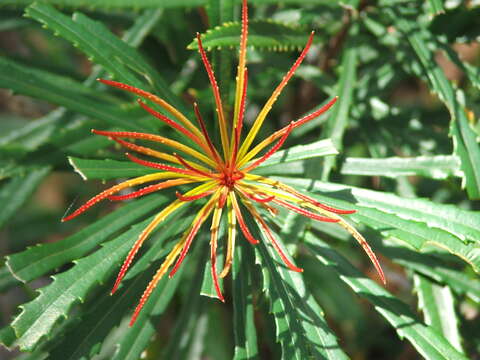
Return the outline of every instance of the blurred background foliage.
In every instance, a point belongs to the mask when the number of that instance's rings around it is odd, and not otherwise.
[[[198,101],[213,122],[213,100],[193,41],[196,31],[202,32],[224,96],[231,101],[239,36],[239,2],[230,0],[52,0],[48,1],[4,0],[0,4],[0,112],[0,251],[7,256],[0,264],[1,358],[38,359],[265,359],[480,359],[480,242],[480,149],[478,144],[480,103],[480,2],[476,0],[316,0],[250,0],[249,81],[247,120],[251,120],[294,60],[312,29],[316,32],[314,46],[274,108],[261,133],[267,134],[337,95],[341,98],[331,111],[293,133],[285,148],[330,138],[341,155],[318,158],[322,152],[315,143],[298,158],[261,169],[262,173],[273,174],[330,204],[359,211],[348,219],[355,221],[380,256],[389,284],[381,287],[369,261],[352,239],[334,225],[313,222],[282,212],[272,220],[278,235],[306,272],[295,275],[279,265],[269,246],[262,244],[255,249],[239,240],[233,275],[224,281],[227,302],[221,305],[213,296],[206,258],[207,236],[197,238],[195,249],[180,273],[159,285],[133,328],[128,328],[128,320],[141,292],[182,228],[190,222],[195,207],[176,215],[157,231],[129,273],[119,293],[109,297],[112,280],[126,252],[147,219],[173,195],[167,192],[121,205],[104,203],[71,223],[59,221],[72,203],[74,207],[118,178],[132,174],[105,159],[123,160],[122,152],[105,139],[91,135],[90,128],[140,130],[175,135],[137,107],[134,98],[95,83],[97,77],[111,78],[157,93],[190,115],[192,101]],[[92,180],[84,182],[72,169],[67,157]]]

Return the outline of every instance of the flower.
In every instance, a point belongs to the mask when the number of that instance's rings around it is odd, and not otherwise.
[[[197,233],[206,220],[211,216],[211,272],[218,299],[225,301],[219,286],[218,277],[224,277],[229,273],[234,255],[237,223],[245,238],[252,244],[258,244],[245,222],[240,202],[254,219],[287,267],[293,271],[302,272],[282,250],[267,223],[257,209],[257,205],[275,215],[278,209],[273,206],[282,207],[318,221],[338,223],[353,235],[370,258],[384,283],[385,278],[377,258],[361,234],[339,215],[353,214],[356,210],[341,210],[325,205],[285,184],[269,178],[253,174],[252,171],[279,150],[291,132],[296,128],[315,118],[333,106],[337,99],[333,98],[325,106],[277,131],[251,148],[253,141],[277,98],[305,57],[312,43],[313,31],[303,51],[262,108],[242,143],[241,139],[247,90],[248,74],[246,63],[248,16],[246,0],[242,2],[242,23],[233,120],[231,130],[227,122],[218,86],[210,64],[202,45],[201,36],[197,33],[198,48],[210,82],[216,106],[222,149],[217,149],[209,135],[197,104],[193,106],[198,127],[166,101],[150,93],[129,85],[109,80],[97,79],[102,83],[133,93],[158,105],[171,115],[176,121],[156,111],[139,99],[138,104],[151,114],[194,142],[198,149],[159,135],[135,132],[92,130],[94,134],[108,137],[131,151],[162,160],[168,163],[148,161],[127,153],[127,157],[133,162],[161,171],[128,180],[105,190],[88,201],[61,221],[67,221],[79,215],[103,199],[118,200],[131,199],[164,189],[187,184],[198,184],[185,194],[176,193],[177,199],[161,210],[141,233],[124,261],[111,292],[115,292],[138,251],[151,232],[161,224],[167,217],[187,203],[204,198],[208,198],[185,233],[172,249],[145,290],[130,321],[131,326],[158,282],[172,266],[169,276],[173,276],[181,265]],[[223,269],[218,275],[216,266],[218,229],[223,212],[227,213],[228,224],[226,260]],[[123,139],[138,139],[160,143],[188,156],[187,158],[177,153],[169,154],[129,142]],[[115,195],[122,190],[151,182],[157,182],[125,195]],[[276,143],[261,156],[255,157],[272,143]]]

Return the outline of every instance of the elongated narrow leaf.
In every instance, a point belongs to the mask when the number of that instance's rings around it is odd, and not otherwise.
[[[417,251],[426,251],[430,245],[448,251],[470,264],[476,272],[480,272],[480,256],[479,229],[477,225],[480,221],[480,214],[472,211],[463,210],[453,206],[438,204],[422,199],[410,199],[402,198],[390,193],[379,192],[341,185],[301,179],[280,178],[280,180],[293,186],[318,193],[315,195],[319,200],[340,208],[353,208],[359,212],[348,216],[353,220],[361,222],[379,231],[385,236],[397,239]]]
[[[450,113],[451,118],[450,127],[450,134],[453,138],[454,152],[461,160],[461,168],[464,174],[463,178],[469,197],[473,199],[480,198],[480,147],[477,141],[478,136],[470,126],[466,113],[465,106],[460,99],[463,98],[463,93],[452,85],[434,59],[434,54],[429,50],[428,41],[430,35],[426,29],[419,26],[417,22],[407,19],[391,9],[389,9],[388,13],[400,31],[405,35],[425,70],[431,88],[439,97],[444,102]]]
[[[119,80],[128,84],[142,88],[145,82],[149,82],[153,89],[168,101],[181,108],[182,104],[173,95],[165,82],[154,68],[149,65],[135,49],[111,33],[109,29],[99,22],[95,21],[80,13],[75,13],[72,19],[64,15],[51,6],[43,3],[36,3],[26,9],[26,15],[41,22],[59,35],[65,38],[81,49],[96,63],[101,65]],[[143,77],[143,81],[138,76]]]
[[[0,213],[0,227],[4,226],[5,224],[28,199],[36,188],[49,173],[51,169],[48,165],[43,167],[33,168],[29,169],[27,174],[14,177],[0,187],[0,202],[2,205],[2,209]]]
[[[49,334],[57,321],[68,316],[69,311],[74,304],[83,301],[88,293],[94,286],[107,280],[116,269],[112,264],[120,264],[135,240],[151,219],[149,219],[132,227],[132,229],[104,245],[101,250],[97,251],[91,255],[76,261],[74,266],[69,270],[53,277],[53,283],[39,290],[40,294],[32,301],[21,306],[22,311],[12,324],[18,339],[16,343],[22,350],[31,351],[36,347],[41,339]]]
[[[155,262],[149,269],[133,279],[129,280],[112,298],[109,293],[109,286],[102,288],[104,295],[95,299],[91,307],[91,311],[82,318],[81,326],[75,326],[63,342],[59,343],[50,353],[51,359],[70,360],[93,356],[99,351],[105,338],[115,327],[120,325],[121,320],[125,317],[129,318],[145,288],[159,266],[161,262]],[[151,336],[141,339],[137,339],[139,330],[154,329],[150,320],[153,310],[157,310],[155,315],[159,315],[168,303],[181,278],[181,271],[174,279],[163,278],[158,284],[142,311],[133,328],[129,328],[119,342],[120,347],[116,354],[123,353],[122,359],[138,359],[141,353],[149,343]],[[164,304],[163,309],[160,308],[159,303]]]
[[[194,266],[195,270],[194,274],[189,281],[190,286],[185,299],[185,303],[179,315],[168,346],[165,350],[164,357],[167,359],[178,360],[187,359],[200,360],[204,344],[203,340],[206,333],[208,322],[208,318],[204,308],[207,301],[213,301],[205,297],[199,296],[203,276],[204,262],[199,260]],[[201,256],[206,256],[206,252],[200,250]]]
[[[400,337],[405,338],[411,343],[424,358],[429,359],[438,359],[451,360],[458,359],[466,360],[467,358],[450,345],[450,343],[435,330],[419,321],[407,305],[395,297],[382,287],[364,276],[342,256],[330,248],[327,244],[320,240],[310,233],[305,236],[305,241],[313,256],[326,266],[333,268],[344,282],[351,287],[356,294],[365,298],[374,305],[376,310],[395,328]]]
[[[203,273],[203,277],[201,289],[200,294],[207,297],[219,299],[216,291],[214,282],[212,277],[211,268],[211,261],[209,256],[205,263]],[[217,251],[217,262],[216,264],[217,268],[217,272],[223,268],[224,262],[224,249],[222,245]],[[220,289],[223,295],[224,288],[223,285],[223,279],[218,277],[218,281]],[[221,233],[219,230],[219,242],[221,238]],[[207,224],[204,226],[208,226]]]
[[[454,348],[463,353],[458,325],[458,319],[455,310],[455,303],[453,295],[449,287],[436,284],[429,279],[421,275],[414,274],[414,288],[418,297],[418,303],[419,309],[423,312],[425,323],[429,325],[443,335],[450,343]]]
[[[41,118],[28,123],[24,127],[15,130],[7,134],[0,136],[0,153],[7,153],[11,156],[21,156],[35,150],[42,145],[54,139],[65,137],[69,139],[69,144],[72,144],[72,138],[70,132],[65,131],[65,127],[60,133],[57,131],[62,124],[75,125],[75,130],[77,133],[76,139],[84,138],[84,134],[79,131],[80,123],[88,121],[85,118],[81,119],[79,117],[67,112],[65,108],[58,108]],[[122,38],[127,43],[133,46],[138,46],[148,34],[160,17],[162,12],[159,10],[146,10],[141,16],[137,17],[132,27],[126,31]],[[99,66],[95,66],[90,75],[82,84],[90,87],[97,88],[98,84],[95,79],[103,76],[104,72]]]
[[[0,154],[7,154],[13,157],[14,156],[22,155],[36,149],[47,141],[55,131],[59,125],[65,110],[63,109],[56,109],[45,116],[28,123],[19,129],[16,129],[0,136]]]
[[[235,251],[234,261],[232,267],[232,280],[233,284],[232,289],[233,306],[234,310],[233,316],[235,344],[234,356],[234,360],[249,360],[258,359],[257,336],[254,321],[253,297],[252,290],[251,267],[250,265],[253,261],[250,256],[246,256],[248,250],[242,246],[238,246]]]
[[[252,20],[249,24],[248,45],[264,50],[275,51],[288,51],[301,49],[306,44],[309,34],[302,29],[286,24],[265,20]],[[202,44],[208,49],[220,49],[223,47],[237,47],[239,43],[241,24],[236,22],[231,22],[216,27],[207,31],[202,37]],[[188,46],[189,49],[197,49],[198,45],[196,41],[192,41]]]
[[[423,156],[411,158],[403,158],[395,157],[379,159],[369,158],[346,158],[341,169],[342,174],[350,175],[381,176],[395,178],[399,176],[423,176],[438,179],[445,179],[452,176],[462,176],[460,169],[460,162],[457,156],[440,155],[436,156]]]
[[[151,277],[155,274],[153,269],[142,274],[124,285],[119,293],[112,297],[109,293],[110,288],[107,285],[102,287],[103,292],[102,296],[95,297],[94,303],[90,307],[90,312],[83,316],[81,324],[72,328],[71,331],[67,331],[65,340],[57,344],[50,352],[50,359],[69,360],[85,358],[91,358],[99,352],[106,337],[115,327],[119,325],[124,316],[129,314],[132,307],[134,307]],[[165,284],[163,282],[157,286],[161,287]]]
[[[69,160],[75,171],[85,180],[98,179],[105,180],[126,177],[135,177],[158,172],[158,170],[153,169],[128,161],[120,161],[107,159],[105,160],[81,159],[80,158],[70,157]]]
[[[337,92],[339,99],[331,111],[323,133],[322,137],[326,137],[331,139],[334,145],[338,150],[342,150],[342,143],[343,135],[348,125],[349,114],[353,99],[353,95],[354,85],[356,81],[357,74],[358,50],[354,43],[358,32],[358,24],[354,24],[349,32],[349,40],[348,44],[345,48],[342,58],[340,77]],[[330,172],[335,164],[335,159],[329,156],[325,161],[321,176],[323,180],[328,179]]]
[[[270,302],[270,310],[275,318],[277,339],[282,347],[282,359],[304,359],[309,358],[342,359],[348,359],[337,343],[335,335],[326,322],[323,316],[323,311],[313,297],[306,288],[301,275],[291,271],[275,260],[279,257],[271,245],[266,245],[268,239],[262,236],[263,240],[256,247],[256,262],[261,265],[264,283],[263,288]],[[258,238],[260,234],[256,227],[250,226]]]
[[[140,85],[140,81],[120,62],[113,55],[108,48],[104,48],[103,51],[98,51],[100,45],[104,44],[102,37],[111,33],[99,23],[95,22],[89,23],[90,27],[84,26],[77,23],[51,6],[44,3],[36,3],[27,8],[25,14],[29,17],[41,22],[46,27],[70,41],[76,46],[89,55],[94,62],[102,65],[105,69],[111,73],[116,74],[119,80],[136,86]],[[85,20],[84,15],[76,14],[80,21]],[[91,36],[92,32],[97,36]],[[101,27],[100,29],[94,27],[96,26]],[[89,41],[85,41],[88,37]]]
[[[120,126],[126,129],[137,130],[142,127],[131,122],[131,118],[127,116],[126,112],[118,107],[98,99],[98,94],[92,90],[70,79],[17,64],[3,57],[0,60],[0,87],[10,88],[19,93],[42,99],[65,107],[96,119],[102,120],[113,126]]]
[[[40,276],[52,271],[58,267],[85,255],[96,247],[118,231],[130,225],[164,204],[167,200],[164,196],[152,195],[147,198],[141,199],[126,205],[76,233],[66,238],[54,243],[47,243],[32,247],[24,251],[7,257],[7,264],[14,276],[24,282],[28,282]]]
[[[259,168],[296,161],[325,156],[330,155],[334,155],[339,154],[337,150],[330,139],[324,139],[305,145],[300,145],[294,146],[284,150],[279,151],[273,155],[258,167]]]
[[[172,279],[165,278],[161,280],[144,306],[135,323],[118,342],[117,349],[112,360],[136,360],[140,358],[143,352],[157,332],[156,325],[156,319],[163,313],[170,302],[182,278],[184,267],[181,267]]]
[[[480,303],[480,280],[475,277],[464,273],[459,269],[453,268],[442,259],[434,256],[434,254],[421,254],[409,249],[394,244],[390,241],[386,241],[381,245],[377,243],[376,246],[379,251],[394,262],[417,273],[434,280],[439,284],[448,285],[457,295],[469,297],[474,302]]]

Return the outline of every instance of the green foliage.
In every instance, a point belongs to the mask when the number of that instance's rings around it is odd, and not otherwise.
[[[177,275],[161,279],[132,328],[127,325],[137,301],[156,270],[199,210],[194,204],[173,214],[142,247],[117,293],[109,295],[114,276],[135,239],[154,215],[176,196],[171,190],[119,205],[105,203],[70,223],[58,223],[73,201],[76,205],[106,186],[104,182],[157,172],[126,160],[111,140],[91,134],[91,129],[155,132],[176,139],[174,131],[138,108],[133,96],[108,88],[94,80],[99,77],[127,83],[160,95],[192,119],[191,99],[199,103],[210,131],[215,131],[214,105],[193,37],[198,30],[211,57],[222,95],[232,104],[240,28],[238,0],[109,0],[105,1],[67,0],[44,1],[8,0],[1,3],[0,38],[13,39],[0,44],[0,89],[0,104],[8,104],[0,113],[0,223],[5,261],[0,262],[0,288],[4,312],[0,341],[6,348],[27,352],[18,359],[138,359],[146,355],[148,359],[260,359],[264,358],[301,359],[394,358],[412,351],[426,359],[467,359],[479,353],[480,271],[480,149],[479,145],[480,59],[478,52],[478,3],[381,0],[377,2],[312,0],[251,0],[248,66],[250,76],[245,127],[249,125],[314,29],[317,35],[311,51],[264,123],[259,136],[267,135],[338,95],[339,100],[330,111],[293,132],[283,148],[254,171],[258,174],[272,176],[330,206],[358,211],[343,218],[356,224],[379,256],[387,278],[387,286],[380,285],[358,243],[336,224],[321,223],[282,211],[274,218],[264,212],[284,251],[306,270],[302,273],[289,272],[265,236],[245,217],[259,243],[255,248],[239,235],[231,275],[221,280],[227,303],[218,302],[210,275],[209,232],[205,223]],[[222,267],[227,226],[221,222],[217,266]]]
[[[302,48],[308,39],[308,33],[294,26],[271,21],[262,20],[250,21],[249,28],[249,36],[248,41],[249,45],[260,50],[279,51],[289,51]],[[217,49],[238,47],[241,28],[241,23],[225,23],[208,31],[202,35],[203,46],[209,50],[213,49]],[[198,49],[197,41],[195,40],[187,46],[190,49]]]

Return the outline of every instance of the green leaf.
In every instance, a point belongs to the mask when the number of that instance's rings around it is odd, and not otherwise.
[[[133,86],[144,88],[145,79],[156,92],[173,105],[182,108],[183,106],[171,92],[168,86],[155,69],[147,63],[134,47],[129,45],[111,33],[109,29],[101,23],[93,20],[80,13],[75,13],[72,20],[56,10],[51,6],[41,3],[35,3],[26,9],[26,15],[39,21],[59,35],[70,41],[87,55],[94,62],[101,65],[118,80]]]
[[[257,338],[254,320],[254,314],[252,289],[251,268],[250,264],[253,263],[252,256],[246,256],[248,249],[242,246],[237,246],[235,250],[235,254],[232,266],[232,288],[234,335],[235,341],[234,360],[251,360],[259,358],[257,343]]]
[[[420,254],[408,249],[390,244],[387,241],[383,247],[377,246],[382,253],[394,262],[417,273],[434,280],[438,283],[448,285],[456,294],[469,297],[474,302],[480,303],[480,280],[473,276],[465,274],[459,270],[453,269],[446,266],[448,266],[442,258],[438,258],[432,255],[424,253]]]
[[[234,56],[226,56],[225,52],[220,50],[213,51],[211,56],[213,68],[216,74],[218,84],[219,82],[220,92],[224,99],[229,99],[229,94],[233,80],[233,74],[234,68],[233,64]],[[206,8],[208,15],[209,23],[210,27],[220,26],[220,25],[234,20],[234,7],[235,9],[234,1],[230,0],[207,0]]]
[[[102,296],[93,298],[87,305],[88,312],[83,316],[81,324],[74,324],[64,341],[56,344],[55,349],[51,351],[51,357],[60,359],[67,358],[72,359],[83,358],[83,356],[91,357],[99,351],[106,337],[122,318],[118,314],[130,315],[132,309],[139,300],[143,291],[159,265],[159,261],[152,264],[154,260],[163,259],[173,246],[164,245],[165,240],[177,237],[191,217],[187,217],[179,221],[170,219],[162,226],[162,230],[154,239],[154,244],[131,268],[114,297],[109,296],[110,284],[97,290]],[[151,336],[137,338],[139,331],[154,333],[155,329],[148,318],[153,314],[158,315],[163,311],[172,297],[181,277],[181,269],[173,279],[164,278],[157,286],[142,310],[136,323],[129,331],[125,332],[120,341],[119,353],[134,359],[138,358],[150,341]],[[173,216],[178,219],[181,211]],[[128,281],[134,277],[134,281]]]
[[[262,235],[263,240],[256,247],[256,262],[261,266],[264,284],[263,288],[270,302],[270,310],[275,319],[277,340],[282,345],[282,359],[302,359],[312,358],[339,359],[348,359],[337,343],[336,337],[324,319],[322,310],[311,294],[306,288],[301,275],[291,271],[282,264],[277,263],[278,255],[271,245],[265,245],[270,242]],[[255,226],[249,226],[254,233],[253,235],[259,238],[259,232]],[[252,223],[251,217],[249,223]]]
[[[113,126],[120,126],[126,129],[137,130],[142,127],[133,123],[125,111],[98,98],[98,93],[68,78],[17,64],[3,57],[0,60],[0,87],[9,88],[22,94],[45,100],[65,107],[96,119],[102,120]]]
[[[14,276],[24,282],[29,282],[69,262],[82,257],[94,249],[100,244],[105,241],[120,230],[134,223],[149,213],[165,204],[168,199],[164,196],[156,195],[150,195],[149,197],[137,200],[124,206],[99,220],[68,237],[57,242],[41,244],[37,246],[29,248],[25,251],[7,256],[7,264]]]
[[[200,294],[207,297],[214,298],[218,299],[218,297],[213,280],[212,276],[211,267],[211,259],[209,256],[204,266],[202,284]],[[217,268],[217,272],[219,272],[223,269],[224,261],[224,249],[222,245],[217,248],[217,260],[216,264]],[[222,238],[222,234],[224,234],[224,227],[221,223],[221,230],[219,230],[219,238],[218,236],[219,243]],[[218,278],[219,287],[221,292],[223,293],[223,278]]]
[[[76,117],[62,108],[58,108],[41,118],[28,123],[22,127],[6,134],[0,138],[0,152],[6,152],[12,156],[24,155],[37,149],[42,145],[59,137],[61,138],[70,136],[73,130],[77,132],[77,138],[84,138],[84,135],[79,130],[80,124],[86,122],[85,118]],[[132,27],[126,31],[122,38],[124,41],[133,46],[138,46],[149,32],[158,20],[161,14],[161,10],[147,10],[141,16],[137,17]],[[95,88],[99,87],[95,79],[102,76],[103,72],[99,66],[95,66],[89,77],[84,81],[84,85]],[[72,131],[66,131],[65,126],[60,133],[58,130],[61,125],[69,123],[69,129],[73,127]],[[72,144],[73,140],[69,137],[68,144]]]
[[[73,157],[69,157],[69,161],[75,170],[84,180],[99,179],[105,180],[126,177],[135,177],[158,172],[158,170],[146,167],[130,161],[120,161],[108,159],[104,160],[82,159]]]
[[[74,8],[83,7],[93,9],[103,8],[104,9],[120,8],[129,9],[158,8],[195,7],[204,5],[207,0],[164,0],[160,3],[155,0],[137,0],[133,4],[131,0],[103,0],[99,2],[93,2],[89,0],[7,0],[4,5],[11,5],[22,6],[39,3],[41,4],[46,3],[52,5],[57,5],[61,7],[67,7]]]
[[[0,343],[8,349],[12,348],[11,347],[14,343],[16,339],[16,336],[14,331],[12,327],[10,326],[6,326],[0,330]]]
[[[204,338],[207,330],[208,322],[208,318],[205,309],[206,302],[211,300],[199,295],[202,282],[204,266],[203,261],[198,261],[196,265],[192,265],[195,269],[192,277],[189,281],[190,286],[184,299],[185,302],[181,308],[181,311],[177,318],[176,325],[172,333],[171,338],[165,351],[163,358],[174,360],[181,360],[185,359],[200,360],[204,345]],[[206,252],[200,251],[201,255],[206,255]]]
[[[334,145],[339,150],[343,149],[342,143],[343,135],[348,125],[349,115],[353,100],[353,91],[357,76],[358,48],[353,44],[356,40],[359,28],[358,24],[354,24],[349,31],[349,39],[342,56],[340,77],[338,85],[337,94],[339,97],[338,101],[330,112],[328,120],[321,137],[326,137],[331,139]],[[325,161],[321,177],[324,180],[328,179],[330,173],[335,164],[335,157],[327,157]]]
[[[418,297],[418,307],[423,312],[425,323],[435,329],[445,337],[455,349],[463,353],[461,342],[462,340],[459,332],[457,316],[455,312],[455,303],[453,295],[449,287],[436,284],[429,279],[419,274],[414,274],[414,288]]]
[[[275,51],[292,51],[300,49],[304,47],[309,37],[309,32],[288,24],[277,22],[270,20],[258,20],[257,19],[249,21],[248,38],[248,45],[262,50]],[[202,42],[204,47],[209,50],[230,47],[238,47],[240,39],[241,25],[237,22],[229,22],[209,30],[202,35]],[[187,47],[189,49],[198,49],[197,41],[193,40]]]
[[[36,150],[41,145],[45,143],[57,129],[65,111],[64,109],[56,109],[45,116],[28,123],[22,127],[9,132],[0,137],[0,153],[7,153],[10,155],[14,156],[19,153],[27,153]]]
[[[380,176],[395,178],[399,176],[423,176],[435,179],[444,179],[455,176],[462,176],[460,169],[460,162],[457,156],[439,155],[435,156],[423,156],[408,158],[404,158],[394,157],[378,159],[374,158],[346,158],[341,169],[341,173],[347,175]]]
[[[471,128],[465,111],[465,107],[462,100],[464,96],[462,91],[454,88],[434,59],[434,54],[429,50],[428,41],[431,35],[427,30],[419,26],[417,22],[408,20],[393,10],[388,9],[388,14],[394,22],[396,27],[405,35],[421,63],[428,78],[431,89],[439,96],[440,100],[444,102],[449,111],[451,116],[450,129],[450,134],[453,138],[454,152],[461,160],[461,168],[464,174],[463,180],[467,190],[468,196],[472,199],[480,198],[480,149],[475,131]]]
[[[29,168],[26,174],[14,177],[0,187],[0,202],[2,205],[2,210],[0,213],[0,227],[4,226],[12,216],[14,216],[18,210],[29,198],[38,186],[50,172],[51,170],[50,166],[42,166],[44,167],[33,168]]]
[[[120,340],[118,344],[118,349],[111,360],[136,360],[140,358],[145,349],[157,332],[155,319],[163,313],[172,299],[182,278],[184,267],[181,267],[177,272],[173,278],[169,279],[166,277],[160,281],[151,296],[142,309],[135,323],[125,334]]]
[[[39,290],[39,295],[32,301],[21,306],[22,311],[11,324],[15,331],[17,338],[16,344],[24,351],[32,351],[44,337],[48,335],[59,320],[67,317],[71,308],[75,303],[82,302],[93,287],[107,280],[117,267],[111,264],[120,264],[140,233],[153,218],[149,218],[133,227],[115,239],[104,244],[102,248],[91,255],[76,261],[74,266],[69,270],[53,277],[53,283]]]
[[[137,86],[141,84],[138,78],[121,62],[113,54],[120,53],[120,51],[113,51],[109,47],[101,48],[106,42],[104,38],[113,41],[118,38],[109,32],[109,30],[100,23],[91,20],[81,13],[75,13],[74,17],[76,21],[61,13],[51,6],[43,3],[35,3],[26,9],[25,16],[29,17],[40,22],[46,27],[54,31],[56,35],[61,36],[71,42],[89,56],[93,62],[100,64],[109,72],[115,75],[120,81]]]
[[[274,154],[257,168],[267,167],[272,165],[276,165],[296,161],[308,159],[330,155],[335,155],[339,153],[333,144],[332,139],[324,139],[305,145],[300,145],[294,146],[284,150],[279,151]]]
[[[467,358],[452,347],[446,339],[430,327],[420,322],[412,312],[409,307],[373,281],[365,277],[352,265],[342,256],[330,248],[327,244],[320,240],[310,233],[305,236],[305,242],[312,255],[317,258],[320,262],[336,271],[341,279],[358,295],[365,298],[374,305],[376,310],[395,328],[399,336],[408,340],[425,359],[441,359],[448,360],[461,359],[466,360]]]
[[[439,204],[421,199],[402,198],[390,193],[381,192],[317,181],[313,182],[309,179],[277,178],[281,181],[297,188],[316,193],[314,197],[323,202],[336,207],[357,209],[357,213],[348,216],[352,219],[365,224],[381,232],[383,236],[398,240],[403,244],[418,251],[427,251],[431,246],[448,251],[470,264],[476,272],[480,273],[480,237],[478,225],[480,221],[480,213],[461,209],[455,206]]]

